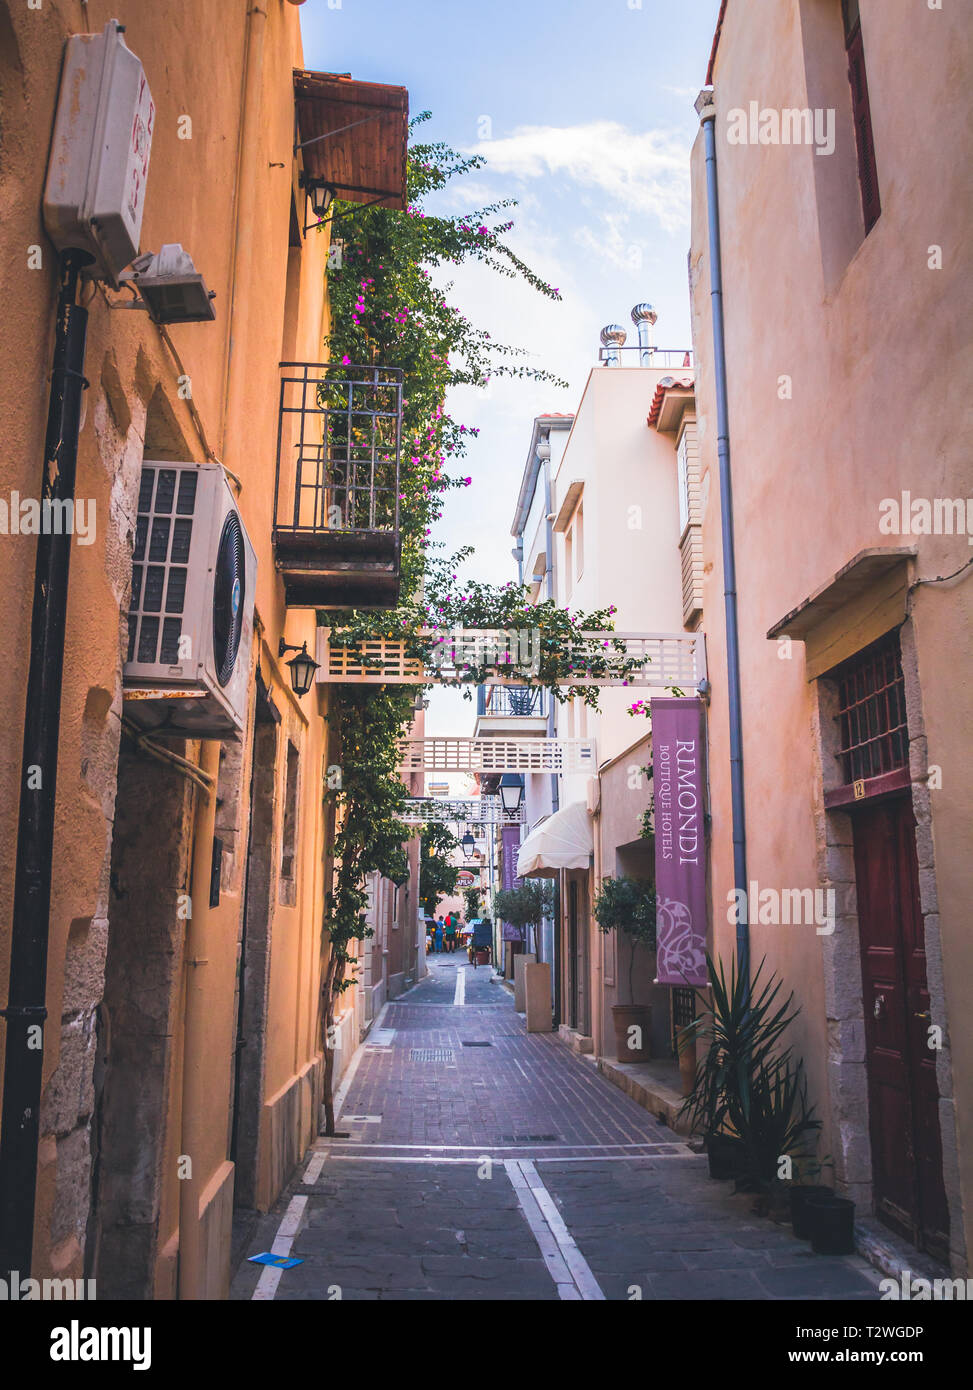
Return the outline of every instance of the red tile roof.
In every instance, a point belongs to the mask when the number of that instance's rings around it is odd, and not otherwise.
[[[666,376],[660,379],[655,392],[647,420],[648,426],[653,427],[657,424],[665,397],[669,390],[681,390],[694,389],[694,379],[692,375],[677,377]]]
[[[711,87],[713,80],[713,72],[722,30],[727,8],[728,0],[721,0],[721,5],[711,50],[706,77],[706,85]]]

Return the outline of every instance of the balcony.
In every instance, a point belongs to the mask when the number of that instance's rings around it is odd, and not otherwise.
[[[549,696],[542,687],[507,685],[480,685],[477,690],[477,715],[474,737],[546,736],[548,729],[547,715]]]
[[[400,578],[400,462],[403,382],[401,371],[382,367],[290,362],[281,364],[273,537],[276,565],[283,579],[286,605],[293,608],[391,608],[398,602]]]

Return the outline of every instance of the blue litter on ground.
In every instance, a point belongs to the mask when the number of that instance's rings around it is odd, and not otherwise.
[[[270,1252],[265,1252],[248,1258],[249,1261],[284,1269],[290,1268],[304,1262],[301,1258],[276,1255]]]

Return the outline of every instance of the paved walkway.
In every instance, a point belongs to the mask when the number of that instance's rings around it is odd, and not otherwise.
[[[550,1035],[527,1035],[510,995],[485,967],[475,970],[460,953],[430,958],[430,977],[386,1009],[361,1052],[344,1098],[338,1126],[348,1137],[317,1141],[300,1176],[255,1231],[249,1252],[298,1256],[304,1263],[286,1270],[242,1262],[230,1294],[233,1299],[875,1299],[879,1276],[859,1258],[817,1258],[785,1228],[751,1214],[752,1199],[708,1178],[706,1160]]]

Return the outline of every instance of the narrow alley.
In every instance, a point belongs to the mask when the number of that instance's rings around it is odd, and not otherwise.
[[[287,1270],[240,1260],[230,1297],[240,1300],[417,1299],[592,1300],[671,1299],[876,1299],[878,1276],[861,1258],[820,1258],[785,1229],[752,1214],[753,1199],[707,1177],[706,1160],[550,1034],[528,1034],[511,995],[488,968],[473,969],[461,955],[431,958],[429,977],[386,1008],[375,1024],[340,1103],[339,1130],[350,1137],[317,1140],[301,1173],[252,1232],[246,1256],[266,1251],[302,1261]]]

